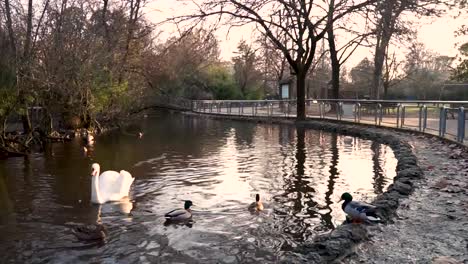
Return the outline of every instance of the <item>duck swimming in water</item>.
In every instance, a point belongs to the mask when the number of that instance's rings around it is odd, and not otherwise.
[[[250,204],[248,208],[250,210],[248,211],[258,212],[263,210],[264,208],[263,204],[260,200],[260,195],[258,194],[256,194],[256,201]]]
[[[87,146],[90,146],[94,145],[95,141],[95,139],[93,135],[92,136],[91,132],[87,131],[85,138],[85,142]]]
[[[105,239],[107,235],[107,230],[104,225],[100,224],[93,224],[89,225],[84,225],[78,226],[73,228],[72,232],[79,240],[86,241],[92,241],[105,240]]]
[[[343,211],[352,219],[353,223],[368,222],[366,223],[378,222],[381,220],[376,214],[375,207],[371,205],[362,202],[354,201],[352,195],[346,192],[342,194],[340,201],[344,200],[342,207]]]
[[[167,221],[183,221],[190,220],[192,217],[192,213],[190,208],[193,204],[192,201],[188,200],[184,202],[184,209],[176,209],[169,212],[165,214],[165,217]]]

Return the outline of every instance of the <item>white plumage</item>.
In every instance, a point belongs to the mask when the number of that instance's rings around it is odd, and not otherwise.
[[[109,201],[118,201],[122,198],[128,196],[131,185],[133,183],[134,179],[129,172],[122,170],[119,173],[115,171],[106,171],[99,175],[100,169],[99,164],[95,163],[92,166],[92,173],[91,196],[91,201],[94,203],[101,204],[105,203]]]

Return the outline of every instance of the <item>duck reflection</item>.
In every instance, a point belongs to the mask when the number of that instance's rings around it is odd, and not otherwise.
[[[195,223],[191,218],[190,220],[174,222],[174,221],[167,220],[162,224],[167,227],[168,226],[175,226],[173,227],[182,226],[186,226],[190,228],[192,228],[194,223]]]

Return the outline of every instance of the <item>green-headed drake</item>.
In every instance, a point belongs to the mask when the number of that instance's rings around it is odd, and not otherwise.
[[[184,202],[184,209],[176,209],[169,212],[165,214],[165,218],[169,221],[181,221],[188,220],[192,218],[192,213],[190,209],[190,208],[193,204],[192,201],[188,200]]]
[[[381,220],[376,214],[374,206],[361,202],[353,201],[353,197],[347,192],[342,194],[340,201],[344,200],[342,207],[343,211],[352,219],[353,223],[370,222],[377,222]]]
[[[251,211],[262,211],[264,208],[263,204],[260,200],[260,195],[258,194],[256,194],[256,201],[250,204],[248,208],[250,212]]]

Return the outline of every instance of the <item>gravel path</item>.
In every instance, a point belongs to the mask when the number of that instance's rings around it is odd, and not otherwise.
[[[423,179],[415,183],[416,188],[413,194],[402,201],[397,211],[397,216],[392,224],[376,226],[372,228],[370,241],[362,243],[357,247],[356,252],[341,262],[350,264],[359,263],[468,263],[468,153],[454,144],[450,145],[437,139],[423,136],[397,133],[413,146],[413,150],[425,175]]]

